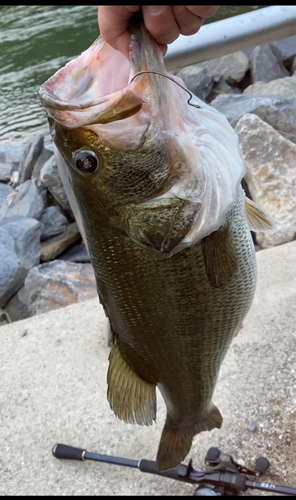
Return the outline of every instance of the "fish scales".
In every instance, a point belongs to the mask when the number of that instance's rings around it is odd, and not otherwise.
[[[260,230],[270,229],[272,224],[268,216],[244,195],[241,185],[245,167],[239,148],[238,137],[223,115],[194,96],[192,100],[199,109],[187,105],[188,96],[182,89],[167,79],[162,53],[142,23],[135,18],[131,24],[131,47],[130,62],[100,37],[87,50],[56,73],[39,89],[39,96],[48,113],[49,123],[61,176],[82,234],[85,239],[95,273],[99,296],[112,330],[113,344],[109,357],[107,398],[115,415],[127,422],[150,426],[156,418],[156,385],[164,398],[167,414],[158,449],[156,464],[161,471],[177,466],[190,450],[194,436],[203,431],[222,427],[222,417],[212,400],[222,361],[252,303],[256,285],[256,263],[254,246],[249,228]],[[138,72],[144,70],[159,71],[163,76]],[[180,78],[174,77],[178,83],[184,85]]]
[[[211,399],[221,362],[234,335],[236,329],[246,315],[254,295],[256,276],[254,248],[250,232],[244,219],[242,204],[230,211],[227,218],[232,229],[234,243],[238,248],[238,268],[234,277],[230,284],[221,290],[212,286],[206,274],[201,242],[169,258],[161,258],[125,238],[119,237],[111,231],[107,234],[100,233],[89,239],[89,249],[96,276],[98,289],[112,321],[112,327],[115,333],[119,332],[119,344],[124,358],[140,376],[151,382],[172,385],[179,413],[183,419],[193,413],[187,409],[185,400],[187,392],[190,402],[198,407],[201,401]],[[181,367],[179,379],[175,371],[178,366]],[[178,354],[172,362],[171,351]],[[88,235],[87,224],[85,228]],[[242,240],[246,243],[241,245]]]

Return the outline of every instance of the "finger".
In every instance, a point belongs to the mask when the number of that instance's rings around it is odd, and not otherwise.
[[[159,45],[166,45],[172,42],[178,38],[180,31],[175,19],[171,6],[144,6],[142,7],[144,22],[147,29],[151,34]]]
[[[99,6],[98,11],[98,21],[100,32],[105,41],[117,50],[123,53],[129,59],[130,43],[129,22],[134,13],[140,10],[142,6]]]
[[[172,7],[174,16],[177,24],[178,24],[180,33],[183,35],[187,36],[195,34],[199,29],[203,23],[203,19],[199,16],[195,15],[191,12],[184,6],[177,5]]]
[[[185,6],[191,13],[202,18],[203,19],[210,17],[215,14],[219,7],[220,6]]]

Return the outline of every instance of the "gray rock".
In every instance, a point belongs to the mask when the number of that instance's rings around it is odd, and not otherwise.
[[[241,94],[241,92],[237,87],[228,85],[224,78],[225,77],[221,77],[219,81],[214,83],[214,84],[210,93],[208,95],[206,100],[210,102],[218,96],[224,94]]]
[[[40,218],[40,221],[42,225],[41,241],[47,240],[47,239],[60,234],[64,232],[67,226],[68,222],[67,218],[62,214],[58,208],[54,206],[51,206],[46,208]]]
[[[61,178],[59,174],[57,165],[56,160],[53,155],[44,165],[41,170],[40,174],[40,178],[44,184],[51,193],[54,198],[57,202],[62,208],[68,214],[74,219],[74,216],[64,189],[62,183]]]
[[[0,310],[0,326],[2,326],[11,323],[11,319],[9,315],[5,310],[1,309]]]
[[[79,264],[58,260],[34,267],[29,273],[25,281],[24,285],[14,297],[6,304],[5,309],[14,321],[60,308],[75,303],[84,301],[97,296],[96,284],[93,270],[91,264]]]
[[[188,66],[184,68],[177,74],[184,82],[190,91],[192,92],[201,99],[205,100],[210,92],[214,84],[214,80],[212,76],[212,73],[211,69],[204,67],[200,67],[197,63],[196,65]]]
[[[16,141],[0,144],[0,162],[9,163],[17,170],[18,170],[20,164],[24,156],[26,156],[30,148],[30,144],[25,144]]]
[[[241,51],[233,53],[224,56],[199,63],[197,66],[204,68],[207,68],[209,72],[212,76],[215,81],[219,81],[219,80],[222,75],[227,83],[231,83],[240,82],[244,77],[246,73],[249,68],[249,60],[247,56]]]
[[[242,154],[246,163],[247,171],[245,177],[252,199],[263,207],[274,221],[276,229],[271,233],[256,233],[257,243],[263,248],[281,244],[294,240],[296,235],[296,180],[295,176],[296,154],[296,146],[290,141],[285,139],[270,126],[254,114],[247,114],[238,121],[235,129],[239,136]]]
[[[45,144],[45,148],[50,152],[53,153],[54,151],[54,147],[53,142],[51,138],[51,137],[50,135],[50,140],[49,138]]]
[[[268,83],[261,82],[257,82],[251,85],[244,90],[243,94],[246,95],[252,94],[253,95],[268,95],[281,97],[292,97],[296,99],[296,75],[295,75],[269,81]]]
[[[49,126],[46,126],[40,130],[40,134],[41,132],[44,136],[44,148],[48,150],[49,152],[53,153],[53,142],[52,137],[50,133]]]
[[[79,263],[90,263],[90,259],[85,245],[84,242],[79,243],[81,244],[71,246],[71,247],[59,255],[59,259],[62,260],[74,262]]]
[[[23,267],[21,259],[18,256],[16,252],[14,238],[10,235],[8,230],[1,226],[0,229],[0,307],[3,307],[6,303],[23,284],[28,271]]]
[[[19,176],[18,171],[13,169],[12,171],[10,180],[13,186],[17,187],[19,184]]]
[[[250,47],[252,48],[243,49],[243,53],[245,54],[249,61],[250,59],[252,54],[255,47]]]
[[[205,100],[211,92],[214,85],[220,82],[220,89],[225,81],[224,86],[230,83],[240,82],[244,78],[249,66],[249,61],[243,52],[237,52],[232,54],[231,54],[183,68],[177,75],[182,78],[188,88],[201,99]]]
[[[11,186],[1,183],[0,184],[0,207],[4,204],[7,199],[7,196],[14,192],[14,190]]]
[[[252,432],[252,433],[256,431],[257,427],[255,422],[251,422],[247,424],[249,425],[247,426],[249,431]]]
[[[296,35],[294,35],[289,37],[271,42],[271,45],[279,50],[281,54],[281,60],[286,60],[296,56]]]
[[[34,312],[31,311],[27,302],[28,300],[27,296],[27,292],[24,286],[21,286],[18,290],[10,299],[5,306],[5,310],[9,315],[11,321],[18,321],[34,315]]]
[[[53,238],[44,242],[40,244],[41,259],[44,263],[54,259],[66,249],[70,246],[80,238],[80,233],[76,222],[72,222],[74,223],[69,224],[64,232]]]
[[[276,56],[278,61],[286,61],[290,59],[296,55],[296,35],[291,36],[268,43],[272,48],[274,53]],[[244,49],[243,52],[250,60],[252,54],[255,47],[250,48]],[[263,44],[263,46],[265,45],[267,44]]]
[[[36,161],[32,174],[31,178],[40,178],[40,173],[43,166],[46,162],[47,161],[52,157],[53,153],[53,152],[48,149],[44,146],[37,160]]]
[[[10,180],[11,175],[12,171],[12,165],[9,163],[0,163],[0,182],[9,182]]]
[[[292,75],[294,75],[295,77],[296,71],[296,57],[294,57],[291,67],[291,71]]]
[[[260,81],[264,82],[268,82],[275,79],[284,77],[289,76],[289,72],[288,72],[279,58],[280,56],[276,48],[272,47],[271,44],[265,44],[260,46],[255,47],[251,56],[250,62],[251,78],[252,83]]]
[[[19,167],[19,183],[22,183],[30,179],[36,162],[43,148],[44,138],[43,134],[38,134],[33,140],[28,151],[27,155],[24,155]]]
[[[1,308],[19,289],[23,284],[29,270],[40,262],[40,250],[39,246],[41,231],[41,224],[34,219],[27,219],[19,215],[15,215],[1,220],[0,235],[0,305]]]
[[[16,215],[11,217],[1,220],[1,227],[5,228],[14,239],[15,243],[15,250],[19,258],[21,259],[24,269],[29,270],[34,266],[39,264],[40,258],[40,247],[41,225],[36,219],[28,218]]]
[[[252,113],[258,116],[267,123],[284,136],[289,138],[292,142],[296,142],[296,115],[295,111],[296,105],[296,99],[289,97],[263,96],[241,95],[228,94],[219,96],[211,102],[212,106],[226,116],[231,125],[234,127],[242,116],[248,113]]]
[[[10,205],[1,210],[0,218],[11,217],[15,215],[23,216],[27,218],[33,218],[38,219],[41,215],[45,208],[47,203],[47,198],[46,189],[41,185],[40,181],[36,180],[28,180],[21,184],[17,193],[10,204]]]

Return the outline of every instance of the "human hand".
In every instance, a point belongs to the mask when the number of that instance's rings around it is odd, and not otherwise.
[[[191,35],[197,32],[201,26],[205,18],[211,17],[217,11],[219,6],[137,6],[99,6],[98,11],[98,22],[101,34],[106,42],[129,58],[130,46],[129,22],[134,13],[142,10],[145,25],[160,47],[163,53],[166,53],[167,45],[177,39],[180,34],[187,36]]]

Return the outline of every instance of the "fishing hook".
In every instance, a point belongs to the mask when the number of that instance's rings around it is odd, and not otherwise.
[[[139,75],[145,73],[153,73],[164,77],[170,80],[174,83],[180,87],[189,94],[190,97],[189,98],[187,102],[187,104],[191,106],[196,108],[200,108],[200,106],[199,105],[190,103],[191,99],[193,98],[193,94],[179,83],[171,77],[163,73],[157,71],[151,70],[142,70],[144,71],[140,71],[133,76],[129,83],[129,84]]]

